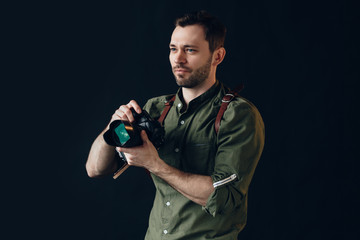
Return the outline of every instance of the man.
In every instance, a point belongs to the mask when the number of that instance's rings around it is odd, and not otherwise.
[[[162,239],[236,239],[238,234],[245,226],[247,214],[247,194],[249,185],[264,145],[264,127],[262,119],[256,108],[245,99],[237,97],[231,102],[223,115],[218,133],[214,129],[215,119],[227,90],[216,78],[216,68],[223,60],[225,55],[224,42],[226,29],[216,18],[201,10],[178,19],[171,37],[169,58],[176,81],[179,87],[175,100],[164,121],[165,135],[165,144],[158,149],[153,146],[144,130],[141,134],[143,145],[131,148],[116,148],[116,151],[125,153],[129,165],[146,168],[150,172],[156,187],[156,194],[145,239],[157,240]],[[109,126],[97,138],[92,145],[86,166],[90,178],[114,173],[119,167],[114,158],[115,152],[114,147],[107,145],[103,138],[103,134]],[[171,100],[172,94],[148,100],[144,108],[155,119],[159,118],[167,101]],[[142,108],[133,100],[126,105],[122,105],[113,115],[110,123],[116,119],[134,121],[131,109],[141,114]]]

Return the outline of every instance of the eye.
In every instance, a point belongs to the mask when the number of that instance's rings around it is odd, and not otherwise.
[[[185,50],[190,53],[194,53],[196,50],[189,48]]]
[[[176,48],[172,47],[170,47],[170,52],[175,52],[176,50]]]

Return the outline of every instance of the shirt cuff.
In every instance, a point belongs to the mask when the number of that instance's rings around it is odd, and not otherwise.
[[[203,210],[208,213],[214,217],[219,213],[220,213],[224,210],[225,206],[228,201],[229,191],[232,191],[226,188],[226,186],[232,183],[238,179],[236,178],[238,178],[236,174],[231,174],[231,175],[222,179],[214,180],[214,177],[213,180],[214,191],[213,192],[209,197],[205,206],[202,207]]]

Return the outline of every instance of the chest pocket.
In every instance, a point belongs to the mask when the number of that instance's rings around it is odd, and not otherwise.
[[[215,144],[209,139],[197,139],[197,142],[188,142],[184,149],[184,157],[182,163],[184,171],[193,173],[197,174],[210,175],[213,171],[214,165],[214,161],[216,150]]]

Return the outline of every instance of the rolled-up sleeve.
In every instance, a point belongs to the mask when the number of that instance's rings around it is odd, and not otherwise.
[[[250,103],[239,98],[237,101],[230,103],[228,108],[224,114],[217,137],[218,147],[215,160],[214,171],[211,176],[215,190],[208,199],[206,206],[202,209],[215,217],[218,214],[228,213],[241,206],[245,200],[249,185],[260,157],[264,146],[265,132],[263,121],[257,109]]]

